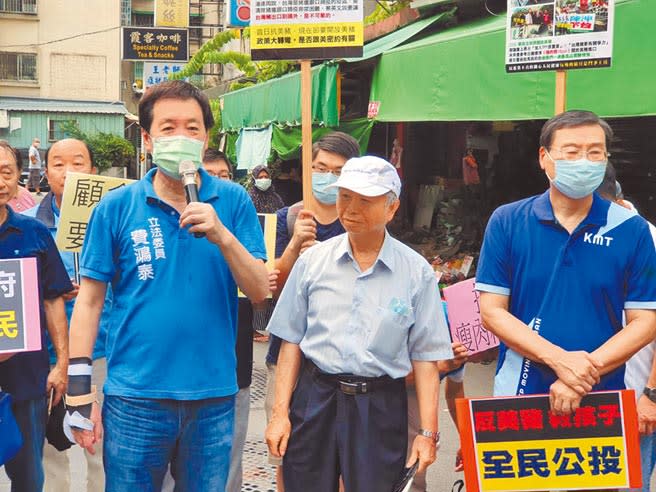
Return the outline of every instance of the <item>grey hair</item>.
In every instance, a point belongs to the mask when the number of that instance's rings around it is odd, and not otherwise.
[[[394,191],[389,191],[384,195],[386,198],[386,205],[389,206],[395,202],[398,198]]]
[[[607,122],[591,111],[579,110],[570,110],[555,116],[546,122],[542,128],[539,142],[541,147],[549,149],[552,143],[555,132],[560,129],[577,127],[591,125],[599,125],[604,131],[606,142],[606,147],[608,148],[613,138],[613,131]]]

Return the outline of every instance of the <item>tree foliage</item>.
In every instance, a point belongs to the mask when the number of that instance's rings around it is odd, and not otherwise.
[[[204,44],[185,66],[181,71],[169,77],[173,79],[179,79],[189,77],[201,71],[205,64],[231,64],[243,73],[242,81],[236,81],[231,84],[230,91],[235,90],[278,77],[289,72],[295,67],[295,63],[284,61],[275,61],[255,62],[251,59],[250,55],[234,51],[221,51],[222,47],[230,41],[239,37],[239,29],[230,29],[219,33],[211,40]],[[248,37],[250,32],[246,29],[243,36]]]
[[[123,167],[127,165],[130,158],[135,155],[135,149],[131,142],[124,138],[114,134],[102,132],[91,133],[87,133],[81,130],[73,120],[62,125],[62,129],[67,137],[79,139],[87,143],[94,155],[95,164],[100,172],[104,171],[113,166],[118,167]]]
[[[376,7],[372,13],[365,18],[365,25],[368,26],[384,20],[402,10],[410,5],[410,0],[381,0],[377,2]]]

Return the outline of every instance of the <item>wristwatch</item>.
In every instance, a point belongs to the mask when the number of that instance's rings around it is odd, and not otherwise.
[[[656,388],[645,387],[643,391],[644,395],[646,395],[649,400],[655,403],[656,403]]]
[[[420,428],[418,431],[418,434],[432,439],[436,444],[439,444],[440,440],[440,432],[438,431],[432,431]]]

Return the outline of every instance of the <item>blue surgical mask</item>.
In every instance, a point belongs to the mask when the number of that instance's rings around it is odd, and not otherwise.
[[[153,162],[168,176],[174,179],[179,179],[179,163],[186,160],[193,162],[197,170],[201,166],[204,141],[191,138],[181,135],[174,136],[160,137],[153,138],[153,150],[152,154]]]
[[[337,198],[337,187],[327,188],[327,186],[336,182],[338,177],[331,173],[322,173],[312,172],[312,188],[314,196],[321,203],[328,205],[335,205]]]
[[[590,195],[597,189],[603,180],[606,170],[607,161],[599,162],[593,162],[585,158],[574,161],[560,160],[554,160],[556,175],[553,181],[547,174],[547,177],[561,193],[572,199],[580,199]]]

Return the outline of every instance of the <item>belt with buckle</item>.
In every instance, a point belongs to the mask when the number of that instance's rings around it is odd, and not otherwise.
[[[394,379],[388,376],[374,377],[365,377],[348,374],[330,374],[322,371],[310,360],[306,358],[305,363],[305,367],[310,373],[314,377],[320,380],[334,385],[340,389],[344,394],[351,395],[367,394],[384,387],[401,384],[404,385],[404,378]]]
[[[340,390],[345,394],[350,395],[366,394],[370,388],[370,384],[367,382],[354,382],[342,381],[338,381]]]

